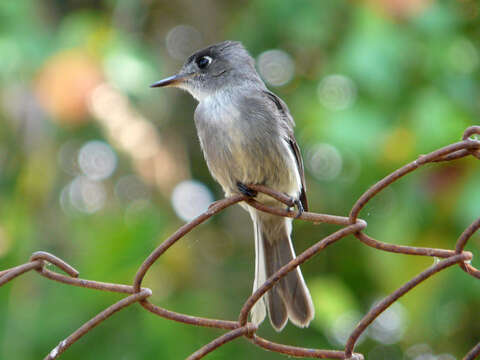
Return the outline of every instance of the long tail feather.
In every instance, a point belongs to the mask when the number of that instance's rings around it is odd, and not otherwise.
[[[256,305],[252,310],[252,321],[256,324],[262,322],[265,316],[265,303],[266,303],[270,320],[273,327],[280,332],[286,324],[288,319],[297,326],[302,327],[308,326],[314,315],[313,303],[299,267],[297,267],[278,282]],[[254,291],[268,278],[284,265],[293,259],[295,255],[290,237],[291,225],[291,219],[280,218],[256,213],[254,218],[256,259],[256,265]]]

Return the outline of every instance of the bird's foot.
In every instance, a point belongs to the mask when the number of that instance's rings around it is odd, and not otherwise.
[[[296,214],[295,219],[297,219],[301,217],[301,216],[304,212],[304,208],[302,202],[298,199],[292,198],[293,207],[297,206],[298,211],[297,216]],[[291,207],[287,207],[287,210],[290,211],[291,209]]]
[[[257,196],[257,191],[254,190],[250,188],[246,185],[240,182],[237,182],[237,187],[238,189],[242,194],[251,198],[253,198]]]

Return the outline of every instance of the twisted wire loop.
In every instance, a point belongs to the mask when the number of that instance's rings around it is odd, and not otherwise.
[[[137,302],[146,310],[161,317],[175,321],[198,326],[218,328],[228,331],[204,346],[188,357],[188,360],[200,359],[223,345],[240,337],[244,337],[261,348],[291,356],[309,358],[364,360],[363,354],[353,352],[360,336],[376,318],[398,299],[429,278],[453,265],[458,264],[463,271],[475,278],[480,279],[480,270],[471,265],[472,253],[464,249],[469,240],[480,227],[480,218],[473,222],[458,238],[454,250],[396,245],[379,241],[364,233],[368,223],[358,217],[361,211],[369,201],[384,189],[404,176],[427,164],[450,161],[470,156],[480,159],[480,141],[472,137],[480,134],[480,126],[471,126],[465,130],[461,141],[451,144],[425,155],[391,173],[368,189],[354,204],[348,217],[308,212],[303,212],[299,217],[296,212],[288,210],[294,205],[293,199],[272,189],[256,184],[248,185],[254,190],[267,195],[287,205],[288,209],[272,208],[244,195],[236,195],[212,203],[208,210],[180,228],[156,248],[151,253],[140,266],[131,285],[111,283],[81,279],[77,270],[61,259],[47,252],[35,252],[27,263],[0,272],[0,287],[19,276],[32,270],[49,279],[70,285],[104,291],[127,294],[124,298],[110,306],[85,323],[51,350],[44,360],[52,360],[57,358],[79,339],[115,313]],[[279,216],[295,218],[314,223],[327,223],[341,226],[340,229],[318,241],[280,269],[263,283],[245,302],[236,321],[206,318],[174,312],[151,303],[147,299],[153,294],[150,289],[140,287],[147,272],[159,257],[185,235],[211,217],[229,207],[243,201],[261,211]],[[428,256],[443,259],[425,270],[410,280],[372,307],[359,322],[350,335],[343,350],[330,350],[312,349],[276,343],[256,335],[257,327],[248,321],[248,316],[255,303],[281,279],[297,267],[322,251],[330,245],[348,236],[353,234],[361,243],[378,250],[407,255]],[[480,356],[480,342],[462,359],[472,360]],[[51,264],[66,274],[47,269],[46,264]]]

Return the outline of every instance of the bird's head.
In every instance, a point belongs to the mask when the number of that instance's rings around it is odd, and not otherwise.
[[[260,78],[255,70],[254,61],[240,42],[230,41],[227,41],[212,45],[196,52],[188,58],[178,73],[172,76],[159,81],[151,85],[151,87],[177,87],[186,90],[199,101],[204,98],[226,87],[232,87],[243,84],[249,81],[258,82]]]

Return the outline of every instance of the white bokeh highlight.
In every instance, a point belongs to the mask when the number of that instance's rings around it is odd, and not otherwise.
[[[273,49],[264,52],[260,54],[257,61],[259,73],[267,83],[273,86],[281,86],[287,84],[293,77],[295,70],[295,65],[290,55],[283,50]]]
[[[104,207],[107,197],[104,185],[100,182],[91,180],[84,176],[78,176],[69,184],[62,191],[60,199],[61,205],[65,212],[69,213],[74,210],[84,213],[91,214],[100,210]]]
[[[187,180],[178,184],[174,189],[171,198],[172,204],[175,211],[178,216],[185,221],[190,221],[208,209],[208,207],[213,201],[213,197],[210,191],[203,183],[193,180]]]
[[[346,343],[350,335],[361,318],[362,317],[360,313],[356,311],[349,311],[337,317],[334,322],[332,327],[327,335],[327,336],[332,344],[341,346],[345,346]],[[358,338],[357,344],[362,343],[365,338],[365,334],[363,334]]]
[[[166,38],[166,47],[168,52],[171,57],[177,60],[184,60],[201,46],[202,42],[202,37],[199,31],[193,27],[189,25],[179,25],[174,27],[167,33]]]
[[[96,141],[90,141],[82,146],[78,153],[78,164],[83,174],[91,180],[102,180],[111,176],[116,168],[117,160],[116,154],[108,144],[104,142],[95,140]]]
[[[337,74],[329,75],[323,78],[318,85],[317,92],[320,103],[329,110],[336,111],[344,110],[352,106],[356,99],[357,91],[355,83],[349,78],[343,75]]]
[[[317,179],[327,181],[332,181],[338,177],[342,170],[343,161],[340,153],[337,148],[329,144],[324,143],[320,143],[314,145],[308,149],[306,159],[308,168]]]
[[[375,319],[368,331],[369,337],[383,344],[387,345],[397,343],[402,339],[406,329],[406,309],[399,303],[394,303]]]

